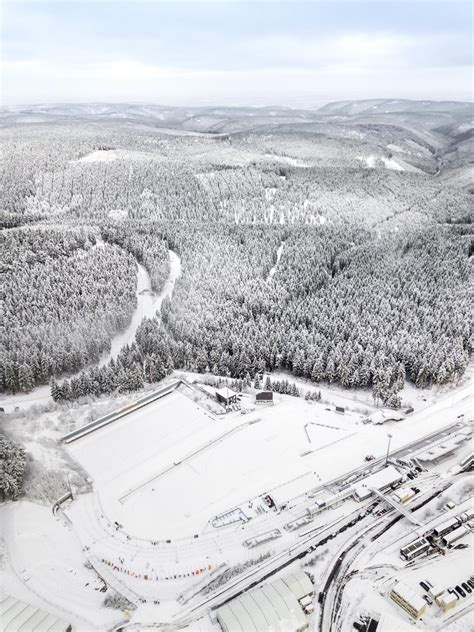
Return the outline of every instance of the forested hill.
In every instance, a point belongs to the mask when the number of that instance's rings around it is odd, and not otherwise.
[[[111,337],[128,323],[135,306],[136,260],[147,268],[155,290],[163,286],[169,272],[168,247],[179,253],[183,269],[172,298],[163,305],[163,321],[145,321],[134,343],[109,367],[89,369],[66,385],[53,384],[57,399],[107,391],[139,388],[144,380],[157,381],[174,366],[244,378],[281,367],[315,381],[340,382],[344,387],[370,386],[377,400],[398,406],[405,378],[419,386],[456,380],[465,370],[472,344],[469,302],[472,207],[465,144],[470,129],[465,104],[405,105],[378,102],[331,105],[319,112],[278,109],[181,109],[129,106],[118,119],[120,107],[35,108],[2,114],[1,206],[7,279],[7,327],[3,329],[2,389],[23,390],[93,363],[110,344]]]

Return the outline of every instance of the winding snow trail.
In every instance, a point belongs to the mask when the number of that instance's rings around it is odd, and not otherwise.
[[[281,258],[284,246],[284,242],[283,240],[277,250],[277,259],[275,264],[271,269],[267,278],[267,282],[268,281],[273,278],[274,275],[276,271],[276,269]]]
[[[137,307],[132,317],[130,324],[125,331],[118,334],[112,339],[110,352],[103,354],[99,362],[99,366],[106,364],[113,358],[115,359],[121,350],[125,345],[133,343],[138,328],[144,318],[152,318],[160,311],[161,305],[165,298],[171,298],[176,280],[181,275],[181,263],[177,254],[173,251],[169,250],[170,264],[170,273],[160,293],[156,296],[152,291],[150,278],[148,272],[142,265],[138,264],[137,281]]]
[[[120,351],[125,345],[130,344],[134,341],[137,329],[144,318],[152,318],[159,312],[164,298],[171,298],[176,281],[181,273],[181,262],[179,256],[173,251],[169,249],[170,265],[170,273],[160,293],[156,296],[152,292],[149,274],[143,266],[138,263],[137,280],[137,305],[129,325],[125,330],[116,334],[111,341],[111,350],[100,358],[98,365],[102,366],[118,355]],[[7,412],[12,412],[16,407],[26,409],[35,404],[46,404],[50,399],[50,385],[43,385],[35,388],[28,393],[20,393],[13,395],[1,394],[0,399],[0,406]]]

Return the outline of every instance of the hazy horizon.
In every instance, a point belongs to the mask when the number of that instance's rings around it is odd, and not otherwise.
[[[463,2],[280,2],[124,2],[4,2],[2,19],[2,105],[69,103],[145,103],[167,106],[280,106],[315,109],[331,101],[374,98],[471,101],[471,5]]]
[[[185,104],[161,103],[163,102],[125,100],[121,101],[99,100],[89,101],[69,100],[48,102],[44,101],[6,104],[1,104],[0,108],[13,109],[25,107],[40,107],[69,106],[96,106],[133,106],[165,108],[176,109],[185,108],[236,109],[240,108],[253,109],[283,109],[296,111],[300,110],[317,111],[327,105],[334,103],[352,102],[377,101],[382,99],[386,101],[420,102],[424,101],[434,103],[458,103],[473,104],[474,100],[448,99],[438,99],[434,98],[418,99],[398,98],[394,96],[390,97],[366,97],[362,99],[357,99],[343,98],[332,100],[325,100],[313,105],[289,106],[283,104],[269,103],[256,104],[248,103],[232,103],[224,104],[219,102],[202,104],[194,103]]]

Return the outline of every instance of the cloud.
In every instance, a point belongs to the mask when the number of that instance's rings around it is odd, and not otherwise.
[[[470,98],[471,30],[453,30],[453,22],[445,25],[429,5],[421,12],[417,2],[396,12],[391,3],[347,3],[329,11],[327,3],[286,3],[221,4],[184,6],[179,12],[168,3],[137,3],[139,10],[125,0],[119,4],[103,2],[76,2],[66,9],[63,3],[26,3],[27,11],[20,12],[15,3],[9,3],[3,33],[3,99],[5,103],[100,100],[155,101],[171,104],[191,104],[200,102],[299,105],[337,99],[381,96],[413,98]]]
[[[369,32],[349,32],[317,37],[269,36],[246,42],[245,47],[254,61],[274,65],[282,65],[305,68],[317,68],[338,65],[365,67],[413,67],[413,65],[434,66],[470,63],[470,56],[464,52],[470,50],[469,41],[463,41],[463,36],[447,34],[440,35],[414,35],[394,33],[389,31]]]

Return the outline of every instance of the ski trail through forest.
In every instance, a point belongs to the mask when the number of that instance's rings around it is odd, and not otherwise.
[[[156,295],[152,292],[150,275],[142,265],[138,263],[137,282],[137,307],[132,317],[130,324],[125,331],[119,333],[112,339],[110,352],[103,354],[99,362],[99,367],[109,363],[111,359],[115,359],[125,345],[129,345],[133,343],[137,330],[144,318],[152,318],[160,312],[162,303],[165,298],[171,298],[175,283],[181,272],[181,262],[179,256],[173,251],[169,249],[170,267],[170,274],[160,293]]]
[[[281,241],[280,245],[277,250],[277,258],[275,264],[271,269],[268,275],[267,280],[268,281],[272,279],[276,271],[278,265],[281,258],[284,246],[285,241]]]
[[[170,273],[160,293],[157,295],[152,292],[150,275],[144,267],[137,262],[137,305],[129,325],[124,331],[119,332],[112,338],[110,352],[102,356],[98,364],[99,367],[105,365],[112,359],[117,357],[122,348],[133,343],[137,330],[144,318],[152,318],[159,313],[164,299],[172,296],[175,284],[181,273],[181,259],[174,251],[169,250],[170,266]],[[12,395],[5,395],[0,398],[0,405],[7,412],[13,411],[17,405],[25,408],[38,403],[45,403],[50,397],[50,385],[43,385],[33,389],[28,393],[19,393]],[[80,371],[68,377],[74,377],[82,373]],[[101,239],[97,245],[100,246]]]

